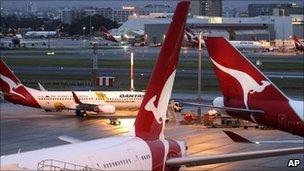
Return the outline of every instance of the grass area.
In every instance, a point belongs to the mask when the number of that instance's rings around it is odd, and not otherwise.
[[[88,68],[92,66],[92,63],[90,59],[54,59],[50,58],[6,58],[4,59],[7,64],[12,67],[16,66],[31,67],[73,67]],[[304,69],[304,65],[302,61],[296,62],[277,63],[274,61],[269,62],[263,62],[263,65],[258,67],[263,71],[287,71],[302,72]],[[103,59],[98,61],[98,68],[129,68],[129,60],[121,59],[123,60],[115,60]],[[151,59],[152,60],[135,60],[135,68],[142,69],[152,69],[156,61]],[[179,69],[197,69],[197,61],[193,60],[181,60],[179,64]],[[202,63],[202,69],[212,69],[212,63],[208,60],[204,60]]]
[[[37,82],[42,83],[47,89],[68,90],[72,89],[72,87],[91,87],[91,81],[89,77],[81,76],[73,76],[72,78],[69,76],[43,75],[43,80],[41,75],[39,73],[34,75],[22,74],[18,74],[18,77],[27,85],[31,87],[37,88]],[[300,79],[285,79],[275,78],[270,80],[281,89],[285,93],[288,95],[297,96],[302,96],[303,94],[304,80]],[[195,93],[197,90],[197,76],[190,77],[178,76],[175,79],[174,87],[174,91],[181,92],[190,92]],[[202,89],[201,87],[203,93],[220,92],[218,81],[215,77],[203,77],[202,82]],[[129,89],[130,85],[129,76],[117,76],[115,84],[117,85],[113,88],[106,88],[102,87],[98,89],[109,90],[125,90]],[[137,90],[141,90],[145,89],[149,80],[149,76],[142,76],[138,77],[135,77],[135,86]]]

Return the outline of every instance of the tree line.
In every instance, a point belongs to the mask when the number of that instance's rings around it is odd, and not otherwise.
[[[7,16],[1,16],[0,19],[0,32],[3,34],[8,34],[11,30],[12,29],[18,30],[18,28],[29,28],[34,31],[49,30],[49,31],[59,29],[61,33],[71,35],[69,36],[78,35],[88,35],[93,33],[99,30],[100,27],[103,26],[110,30],[110,29],[117,28],[119,27],[118,23],[102,16],[100,15],[89,16],[82,18],[84,19],[75,20],[70,24],[65,24],[63,23],[59,20],[53,20],[46,18],[39,18],[34,16],[29,18],[21,18],[15,15],[11,15]]]

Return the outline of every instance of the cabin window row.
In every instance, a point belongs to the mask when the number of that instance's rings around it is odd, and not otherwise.
[[[304,124],[304,122],[292,121],[288,121],[288,125],[289,124],[297,125]]]
[[[129,159],[125,159],[123,160],[112,162],[111,162],[104,164],[103,165],[104,168],[108,168],[120,166],[128,164],[132,163],[131,162],[131,160]]]
[[[141,156],[141,159],[144,160],[150,159],[152,157],[148,154],[146,155]]]

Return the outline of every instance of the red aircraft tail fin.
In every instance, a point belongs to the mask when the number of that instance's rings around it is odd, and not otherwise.
[[[104,39],[114,42],[118,42],[109,32],[105,27],[101,26],[100,31],[101,34]]]
[[[0,60],[0,88],[2,89],[4,96],[5,99],[13,103],[14,103],[35,107],[40,107],[36,100],[34,98],[31,94],[31,91],[28,90],[15,75],[10,69],[4,62],[1,58]]]
[[[136,136],[146,140],[152,140],[163,139],[164,137],[163,133],[166,116],[167,109],[172,89],[179,57],[182,42],[184,34],[184,30],[186,23],[190,1],[180,1],[177,6],[173,18],[166,36],[157,61],[150,79],[145,96],[141,104],[135,123],[135,134]]]
[[[208,52],[213,63],[215,67],[215,72],[217,77],[219,81],[220,87],[223,93],[224,97],[224,103],[229,103],[231,107],[245,107],[248,109],[252,107],[253,103],[267,101],[279,100],[280,101],[288,101],[288,98],[257,68],[239,51],[231,45],[229,41],[222,37],[204,37],[205,41]],[[233,100],[237,100],[239,104],[234,104]]]
[[[294,35],[293,38],[295,46],[296,49],[300,51],[304,51],[304,46],[300,41],[297,36]]]

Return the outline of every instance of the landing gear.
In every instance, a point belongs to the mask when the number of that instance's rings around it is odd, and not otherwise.
[[[121,121],[117,119],[119,118],[109,118],[110,122],[110,125],[112,125],[116,126],[121,124]]]
[[[76,110],[75,114],[76,112],[76,116],[80,117],[84,117],[87,116],[86,112],[85,111],[77,110]]]

